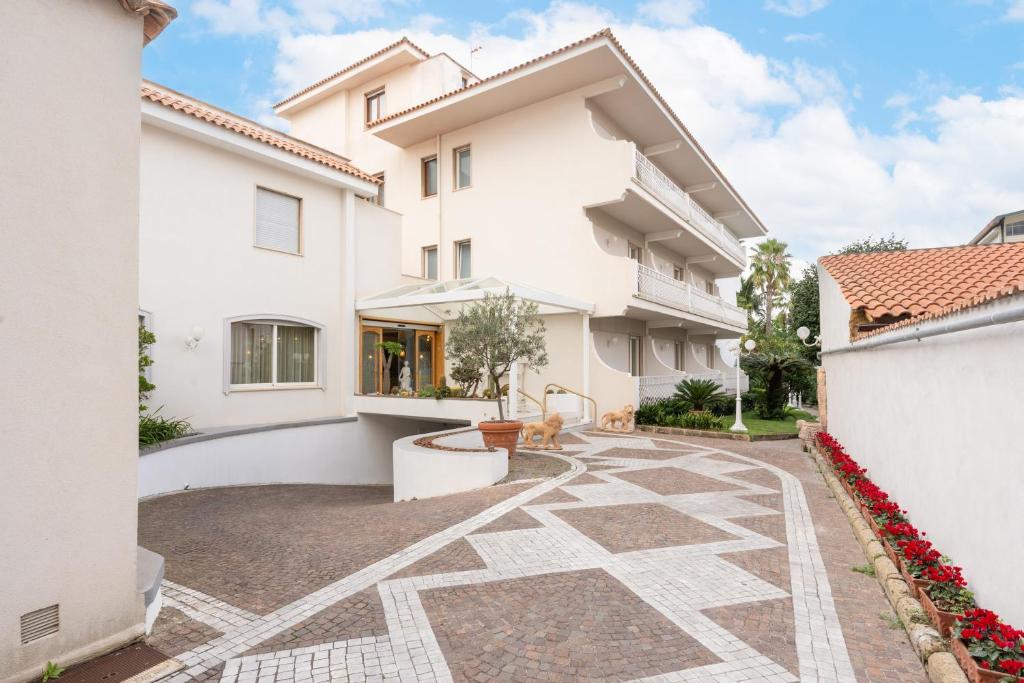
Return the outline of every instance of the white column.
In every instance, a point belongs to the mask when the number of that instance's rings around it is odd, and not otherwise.
[[[582,316],[582,323],[581,327],[582,337],[582,393],[588,396],[590,395],[590,346],[591,342],[590,323],[590,315],[584,313]],[[597,417],[590,415],[591,407],[590,402],[586,400],[582,400],[583,407],[582,412],[582,422],[587,422],[593,419]]]
[[[351,189],[343,192],[342,258],[341,305],[340,335],[338,340],[328,340],[340,345],[341,361],[341,404],[340,408],[343,415],[352,415],[353,399],[355,383],[359,370],[357,365],[358,331],[355,306],[356,294],[356,239],[355,196]],[[326,353],[327,349],[323,348],[320,353]]]
[[[508,419],[516,419],[518,410],[519,369],[519,362],[512,362],[509,372],[508,408],[507,413]]]

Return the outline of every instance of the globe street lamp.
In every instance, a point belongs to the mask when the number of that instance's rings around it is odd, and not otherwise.
[[[742,410],[741,387],[740,382],[741,376],[740,361],[742,350],[738,344],[734,350],[736,354],[736,414],[735,421],[730,430],[731,432],[744,433],[748,431],[742,420]],[[753,339],[749,339],[742,345],[748,353],[752,352],[756,347],[756,343]]]
[[[810,335],[810,331],[808,327],[802,326],[797,329],[796,334],[803,344],[808,347],[820,347],[821,345],[820,335],[816,335],[813,341],[809,343],[807,340]]]

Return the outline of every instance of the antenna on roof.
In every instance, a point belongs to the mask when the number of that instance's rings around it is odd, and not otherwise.
[[[483,45],[479,45],[474,47],[471,47],[469,57],[469,68],[471,72],[473,69],[473,55],[477,52],[483,49]]]

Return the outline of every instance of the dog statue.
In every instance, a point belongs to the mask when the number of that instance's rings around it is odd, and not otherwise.
[[[521,430],[524,442],[527,447],[533,447],[535,435],[541,435],[540,449],[563,450],[558,440],[558,436],[564,424],[564,419],[555,411],[542,422],[526,423]]]
[[[628,404],[620,411],[611,411],[604,414],[601,419],[601,429],[606,431],[621,432],[634,432],[634,405]]]

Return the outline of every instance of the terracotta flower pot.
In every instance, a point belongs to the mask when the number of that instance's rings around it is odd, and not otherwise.
[[[1024,682],[1024,678],[1016,677],[1007,673],[980,668],[977,661],[970,654],[965,643],[960,639],[951,639],[951,651],[971,683],[998,683],[1007,679]]]
[[[910,574],[904,562],[900,567],[900,571],[912,592],[912,595],[920,600],[923,590],[932,583],[925,579],[917,578]]]
[[[936,628],[943,637],[948,637],[951,628],[960,614],[951,612],[946,612],[938,609],[925,590],[920,591],[920,601],[924,610]]]
[[[508,420],[502,421],[493,420],[480,422],[477,426],[481,433],[485,446],[499,448],[507,448],[509,457],[515,454],[517,445],[523,425],[522,421],[514,420]]]
[[[867,515],[867,521],[869,526],[872,530],[876,537],[881,541],[882,539],[882,535],[881,530],[873,516],[869,512]],[[882,540],[883,547],[887,545]]]
[[[888,557],[893,563],[898,570],[902,571],[902,559],[890,543],[890,539],[883,539],[882,542],[883,549]]]

